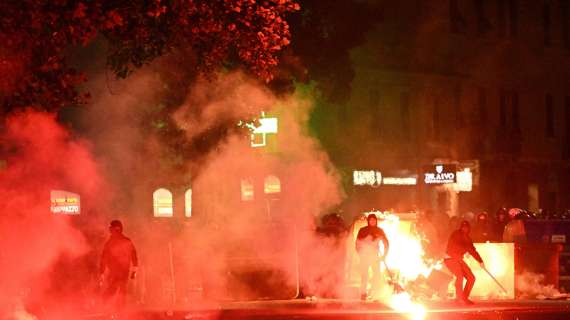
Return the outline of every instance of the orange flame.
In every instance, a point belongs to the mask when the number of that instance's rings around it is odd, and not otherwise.
[[[380,219],[379,225],[385,232],[390,242],[390,249],[386,261],[386,265],[390,268],[392,272],[397,274],[396,278],[391,281],[398,281],[404,285],[410,281],[416,280],[419,276],[428,277],[433,269],[440,268],[440,264],[428,264],[424,258],[425,253],[422,244],[421,238],[416,234],[411,232],[412,222],[400,220],[398,216],[389,213],[375,212],[370,212],[377,215]],[[388,298],[388,305],[395,310],[400,312],[407,313],[410,319],[415,320],[421,320],[425,318],[427,311],[426,307],[420,303],[414,302],[409,293],[405,292],[393,294]],[[385,249],[381,247],[381,252]]]
[[[419,236],[411,231],[412,225],[412,221],[401,221],[397,215],[388,213],[376,212],[370,212],[376,214],[381,220],[378,225],[384,230],[390,242],[390,250],[386,259],[387,266],[397,272],[400,280],[405,283],[411,281],[416,280],[419,276],[428,277],[431,273],[433,269],[439,269],[442,263],[436,263],[428,264],[424,257],[425,253],[422,244],[422,240]],[[381,247],[381,251],[385,250]]]

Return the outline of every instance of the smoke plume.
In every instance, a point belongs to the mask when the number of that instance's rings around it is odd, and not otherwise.
[[[90,251],[82,233],[74,227],[71,216],[55,215],[50,212],[50,190],[72,190],[85,196],[85,200],[90,201],[91,196],[99,195],[103,182],[100,176],[98,167],[89,150],[89,146],[85,141],[74,138],[67,130],[57,123],[54,115],[32,111],[23,111],[6,118],[1,138],[3,147],[7,156],[7,165],[5,170],[0,171],[0,194],[3,200],[3,213],[0,220],[0,312],[5,318],[28,319],[25,309],[29,306],[41,308],[44,313],[49,313],[51,307],[48,293],[57,289],[63,295],[61,272],[55,268],[59,266],[63,268],[62,259],[71,263],[76,259]],[[79,279],[85,272],[74,272]]]

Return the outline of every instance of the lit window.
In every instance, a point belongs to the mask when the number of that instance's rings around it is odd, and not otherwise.
[[[270,175],[265,178],[264,188],[264,192],[267,194],[279,193],[281,192],[281,188],[280,181],[276,176]]]
[[[254,198],[254,189],[252,181],[249,179],[242,179],[241,182],[241,200],[244,201],[252,201]]]
[[[185,194],[185,216],[187,217],[191,217],[192,215],[192,189],[188,189]]]
[[[55,214],[74,215],[80,215],[80,195],[66,191],[58,190],[53,190],[50,192],[51,204],[50,211]]]
[[[160,188],[153,193],[153,199],[154,217],[173,217],[173,200],[172,193],[164,188]]]

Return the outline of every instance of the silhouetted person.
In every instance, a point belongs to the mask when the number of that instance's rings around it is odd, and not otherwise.
[[[470,226],[468,221],[462,221],[458,230],[454,231],[449,238],[447,248],[447,257],[444,261],[449,270],[455,275],[456,279],[455,283],[456,297],[456,302],[463,304],[474,304],[471,300],[468,299],[476,279],[473,273],[463,259],[465,253],[469,253],[472,257],[480,263],[481,267],[485,267],[482,258],[476,250],[469,235],[470,231]],[[466,279],[465,287],[463,287],[463,279]]]
[[[367,290],[369,269],[372,268],[373,275],[371,289],[373,293],[378,287],[380,283],[380,262],[387,257],[389,249],[389,242],[383,230],[377,226],[377,218],[375,214],[369,214],[367,218],[368,225],[360,229],[357,235],[356,244],[356,250],[359,254],[360,264],[361,284],[360,289],[361,299],[365,300],[368,296]],[[382,257],[379,256],[380,252],[380,241],[382,241],[384,246],[384,252]]]
[[[134,279],[136,275],[136,270],[138,263],[136,250],[131,240],[123,235],[123,224],[118,220],[113,220],[109,225],[110,237],[105,244],[102,254],[100,264],[100,273],[101,277],[106,279],[107,286],[104,290],[103,295],[106,300],[117,296],[117,306],[123,306],[126,298],[127,288],[129,278]]]
[[[481,243],[491,240],[492,236],[491,235],[491,226],[488,220],[488,215],[486,212],[482,212],[477,215],[473,229],[472,236],[473,241]]]
[[[491,238],[492,241],[497,242],[503,242],[503,236],[505,229],[505,228],[509,221],[509,216],[507,210],[504,208],[500,208],[497,212],[495,218],[495,219],[492,225]]]

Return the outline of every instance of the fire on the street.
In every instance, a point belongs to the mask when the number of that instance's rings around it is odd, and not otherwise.
[[[390,281],[394,285],[401,285],[405,289],[408,283],[417,279],[422,276],[427,278],[435,268],[441,268],[441,263],[428,263],[426,259],[420,236],[411,232],[412,222],[402,220],[395,214],[373,211],[365,214],[374,214],[380,218],[379,225],[384,231],[390,240],[390,249],[385,263],[380,266],[385,271],[387,277],[393,277]],[[410,318],[415,320],[424,319],[427,311],[426,307],[422,304],[414,300],[412,296],[409,292],[399,292],[391,287],[387,287],[379,293],[376,293],[374,298],[385,302],[392,308],[397,311],[408,314]],[[355,225],[355,230],[359,230],[358,225]],[[385,250],[381,245],[380,251]]]
[[[412,301],[411,297],[408,293],[404,292],[402,293],[395,294],[390,297],[389,304],[390,307],[399,312],[405,313],[413,320],[422,320],[426,317],[427,309],[423,304]]]

